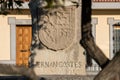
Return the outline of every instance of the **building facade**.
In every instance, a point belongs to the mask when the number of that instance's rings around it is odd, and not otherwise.
[[[11,14],[6,16],[2,15],[0,15],[0,24],[2,24],[0,28],[0,49],[0,63],[13,64],[17,64],[17,62],[23,64],[21,63],[26,64],[28,65],[27,61],[28,59],[28,55],[23,55],[25,54],[20,55],[16,53],[21,53],[16,51],[19,51],[24,52],[28,54],[30,53],[29,50],[30,45],[28,46],[26,46],[25,41],[26,41],[30,42],[28,43],[29,45],[31,40],[27,40],[32,37],[31,36],[27,34],[31,34],[31,27],[30,29],[31,23],[31,17],[28,10],[28,13],[20,15]],[[96,44],[99,46],[108,58],[112,59],[116,51],[117,52],[120,48],[120,42],[119,44],[120,36],[119,37],[120,29],[120,23],[119,25],[120,19],[120,0],[93,0],[92,3],[92,19],[93,31],[93,35],[95,39]],[[92,59],[93,65],[87,68],[86,70],[91,74],[98,72],[100,69],[96,63],[95,63]],[[27,10],[28,8],[27,3],[28,5],[28,0],[26,0],[26,1],[23,6],[24,10]],[[25,36],[21,34],[24,33],[23,29],[27,31],[24,32],[27,32]],[[30,38],[22,39],[26,37],[26,35]],[[27,56],[26,57],[22,58],[23,56]],[[21,42],[16,42],[19,41]],[[23,42],[25,43],[20,43]],[[19,36],[21,37],[18,37]]]
[[[114,25],[119,23],[119,21],[120,17],[119,19],[120,14],[119,10],[120,8],[119,4],[119,0],[93,0],[92,9],[93,9],[92,16],[93,23],[95,18],[96,20],[96,26],[94,31],[93,31],[95,34],[95,38],[97,45],[101,48],[108,58],[112,59],[114,55],[114,51],[115,47],[114,44],[115,40],[114,39],[115,33],[114,33],[117,25]],[[102,31],[102,35],[101,33]],[[118,27],[117,28],[118,30]]]

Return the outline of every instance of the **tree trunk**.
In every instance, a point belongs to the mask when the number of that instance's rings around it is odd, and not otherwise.
[[[94,80],[120,80],[120,51],[118,52],[117,52],[115,56],[105,68],[96,76]]]
[[[82,34],[82,38],[80,42],[81,44],[89,54],[99,65],[102,69],[102,71],[96,76],[94,80],[120,80],[120,67],[119,69],[120,65],[120,51],[117,53],[116,54],[114,58],[110,61],[104,54],[99,47],[95,44],[94,39],[92,35],[92,31],[90,30],[92,30],[91,23],[91,1],[89,0],[82,0],[82,6],[83,4],[82,9],[82,32],[81,30]]]
[[[108,64],[109,60],[104,54],[101,50],[96,44],[94,41],[94,39],[92,35],[92,31],[91,18],[91,0],[82,0],[82,30],[81,28],[82,32],[81,30],[82,34],[82,38],[80,42],[81,44],[93,59],[98,63],[101,68],[103,68]]]

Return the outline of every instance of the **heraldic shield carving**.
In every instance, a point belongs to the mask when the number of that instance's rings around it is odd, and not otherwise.
[[[62,50],[69,47],[72,43],[75,37],[75,7],[68,7],[70,8],[62,9],[64,8],[59,8],[55,11],[54,11],[42,16],[41,18],[42,18],[41,22],[39,24],[41,25],[42,23],[42,26],[40,30],[39,31],[39,38],[42,44],[46,46],[48,48],[54,50]]]

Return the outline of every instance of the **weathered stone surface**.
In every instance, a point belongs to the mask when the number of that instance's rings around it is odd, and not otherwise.
[[[37,53],[35,57],[35,62],[39,62],[39,65],[34,68],[36,69],[34,69],[38,76],[39,75],[84,75],[86,74],[85,67],[85,59],[83,53],[82,55],[83,49],[81,49],[79,45],[75,44],[73,45],[74,47],[69,48],[69,50],[54,51],[46,49],[40,50],[36,50],[36,54]]]
[[[88,75],[84,76],[76,75],[68,75],[70,76],[66,75],[62,76],[64,75],[53,75],[51,76],[41,76],[40,80],[93,80],[94,79],[94,75]]]
[[[39,39],[42,45],[42,48],[39,49],[37,48],[34,49],[34,53],[36,53],[35,57],[34,58],[34,63],[39,63],[34,69],[35,73],[38,75],[86,75],[85,66],[85,57],[83,54],[84,50],[79,43],[79,42],[81,38],[81,6],[77,7],[73,6],[68,6],[70,7],[61,8],[59,7],[55,9],[51,9],[50,12],[46,13],[45,12],[43,9],[38,10],[39,15],[37,18],[40,19],[40,21],[38,21],[37,28],[35,27],[38,31]],[[36,20],[36,17],[35,19],[33,20]]]
[[[43,25],[40,30],[39,33],[39,37],[41,41],[46,47],[51,49],[54,50],[62,50],[70,46],[73,41],[73,40],[75,36],[75,8],[73,7],[71,7],[66,9],[60,8],[56,8],[58,9],[54,12],[51,11],[51,12],[47,14],[42,16],[42,20],[40,20],[44,22],[43,23],[39,25]]]
[[[83,76],[79,76],[75,75],[77,76],[69,75],[70,76],[66,75],[62,76],[64,75],[54,75],[50,76],[46,75],[48,76],[40,76],[40,79],[38,80],[93,80],[94,76],[95,75]],[[20,76],[15,77],[17,76],[2,76],[1,75],[0,80],[9,80],[7,79],[11,80],[9,79],[14,80],[24,80],[22,79],[27,80],[29,80],[24,77]]]

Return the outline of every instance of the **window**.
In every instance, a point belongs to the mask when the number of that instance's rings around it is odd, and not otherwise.
[[[113,52],[114,54],[120,50],[120,26],[114,26],[113,35]]]

